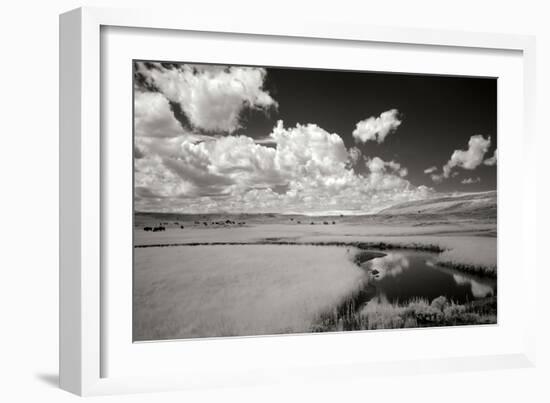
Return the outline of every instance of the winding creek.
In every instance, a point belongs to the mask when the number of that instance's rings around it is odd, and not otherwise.
[[[366,292],[371,299],[376,299],[380,302],[399,303],[406,303],[417,298],[424,298],[430,301],[440,296],[444,296],[448,299],[460,304],[467,303],[479,299],[496,296],[497,288],[496,279],[492,278],[479,277],[456,270],[443,267],[436,263],[437,254],[432,252],[409,250],[392,250],[384,255],[360,263],[361,267],[365,270],[368,276],[368,280],[365,284]]]

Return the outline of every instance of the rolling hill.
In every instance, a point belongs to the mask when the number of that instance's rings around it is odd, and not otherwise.
[[[412,214],[469,214],[482,215],[486,217],[496,217],[497,201],[497,191],[487,191],[489,192],[472,193],[453,195],[408,202],[400,203],[380,211],[379,214],[391,215]]]

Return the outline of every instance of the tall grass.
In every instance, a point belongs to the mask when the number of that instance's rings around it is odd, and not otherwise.
[[[478,265],[461,263],[454,260],[446,260],[442,258],[437,259],[437,264],[441,266],[472,274],[480,276],[490,277],[495,278],[497,277],[497,269],[495,265]]]
[[[385,303],[374,299],[365,304],[361,309],[356,309],[354,300],[348,300],[340,308],[321,314],[310,330],[316,332],[386,329],[426,327],[483,324],[494,324],[497,320],[497,308],[496,297],[491,297],[466,304],[457,304],[440,295],[430,302],[426,299],[416,299],[404,304],[394,303]]]

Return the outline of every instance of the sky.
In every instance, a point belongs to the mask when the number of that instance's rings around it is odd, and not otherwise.
[[[324,214],[338,213],[349,214],[373,213],[397,203],[439,196],[445,194],[496,190],[497,137],[497,79],[367,72],[134,61],[134,198],[136,211],[177,212],[181,213],[260,212]]]

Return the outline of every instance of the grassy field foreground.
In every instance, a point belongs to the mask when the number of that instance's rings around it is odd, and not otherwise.
[[[203,246],[136,249],[134,276],[134,341],[145,340],[307,332],[313,327],[315,319],[338,304],[362,284],[363,271],[352,261],[355,251],[337,247],[291,246],[264,245],[260,246],[221,246]]]

